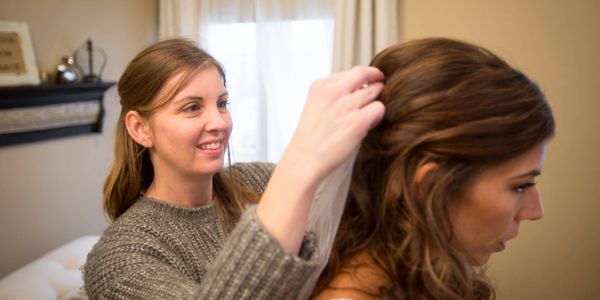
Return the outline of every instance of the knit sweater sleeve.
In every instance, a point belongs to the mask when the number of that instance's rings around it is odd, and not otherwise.
[[[298,256],[286,252],[262,225],[256,216],[255,205],[244,214],[209,271],[206,277],[195,295],[197,299],[291,299],[296,297],[301,285],[310,273],[316,266],[316,261],[313,253],[315,248],[314,238],[308,235]]]
[[[89,255],[84,270],[85,288],[90,299],[295,299],[301,284],[316,267],[314,238],[310,233],[306,236],[299,256],[285,251],[261,223],[256,214],[255,206],[251,206],[246,211],[217,252],[211,252],[212,241],[216,236],[209,230],[202,242],[190,247],[185,246],[190,239],[175,232],[181,223],[181,217],[165,219],[162,214],[154,221],[130,215],[112,224]],[[240,166],[242,175],[254,174],[243,180],[251,186],[264,188],[272,169],[272,165],[257,164],[259,165]],[[162,232],[157,230],[166,226],[168,222],[172,222],[173,231]],[[195,251],[214,254],[204,254],[207,259],[196,259]],[[146,201],[147,206],[158,206],[158,204]],[[205,267],[192,267],[193,263],[203,265]],[[163,237],[155,240],[156,236]]]
[[[316,266],[316,261],[313,254],[315,247],[313,234],[307,233],[298,256],[287,253],[271,235],[256,216],[256,206],[251,206],[244,214],[232,233],[213,265],[207,274],[206,279],[210,278],[210,282],[206,281],[198,291],[197,296],[218,299],[274,299],[295,298],[304,280]],[[264,190],[275,165],[267,163],[246,163],[233,165],[231,169],[237,172],[244,184],[261,194]]]

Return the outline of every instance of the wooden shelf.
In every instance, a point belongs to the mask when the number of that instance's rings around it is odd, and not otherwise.
[[[0,87],[0,146],[31,142],[80,134],[97,133],[101,132],[104,109],[103,102],[104,92],[115,83],[110,81],[103,83],[91,83],[21,86]],[[81,117],[77,114],[88,114]]]

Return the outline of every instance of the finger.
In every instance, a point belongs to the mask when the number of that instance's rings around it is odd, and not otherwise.
[[[374,100],[380,94],[384,87],[383,83],[379,82],[376,82],[369,85],[359,89],[348,95],[342,101],[347,101],[350,106],[358,108],[361,108]]]
[[[383,81],[384,77],[383,73],[378,69],[374,67],[366,66],[355,66],[350,70],[343,73],[342,76],[337,77],[337,83],[341,85],[341,88],[347,92],[352,92],[362,88],[364,84],[368,84]]]
[[[380,122],[383,117],[385,112],[385,108],[382,102],[378,101],[374,101],[364,106],[360,111],[359,116],[359,122],[361,122],[361,125],[364,130],[364,135],[366,135],[368,131],[376,126]]]

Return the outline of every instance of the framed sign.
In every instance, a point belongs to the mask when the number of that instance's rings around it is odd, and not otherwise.
[[[40,81],[34,53],[27,23],[23,22],[0,21],[0,86],[25,85],[38,85]]]

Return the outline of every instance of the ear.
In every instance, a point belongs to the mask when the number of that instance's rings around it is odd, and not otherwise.
[[[131,110],[127,112],[125,119],[125,125],[128,133],[135,142],[142,146],[146,148],[151,148],[153,145],[147,119],[140,115],[138,111]]]
[[[434,162],[429,162],[422,165],[418,168],[417,169],[415,173],[415,179],[414,177],[415,184],[419,184],[425,177],[427,173],[431,170],[438,168],[438,164]]]

